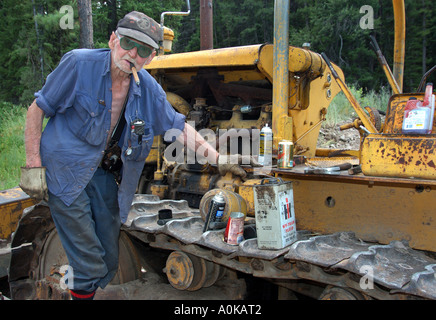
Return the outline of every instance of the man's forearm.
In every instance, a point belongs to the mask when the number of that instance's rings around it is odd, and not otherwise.
[[[40,167],[42,166],[40,154],[40,144],[44,114],[43,110],[39,108],[34,100],[28,109],[26,118],[25,135],[26,164],[26,167]]]
[[[183,131],[177,138],[178,141],[182,143],[196,153],[201,146],[203,150],[208,150],[203,154],[207,159],[210,164],[217,164],[218,153],[215,147],[214,147],[209,143],[190,125],[187,122]]]

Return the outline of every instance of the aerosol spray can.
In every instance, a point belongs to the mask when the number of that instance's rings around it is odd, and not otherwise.
[[[265,124],[260,133],[259,157],[258,160],[259,164],[263,165],[264,166],[271,166],[272,164],[272,146],[273,138],[272,129],[267,125],[269,124]]]
[[[226,202],[222,194],[222,192],[220,192],[213,197],[210,202],[209,210],[207,214],[203,232],[205,232],[210,229],[213,229],[216,223],[222,222],[221,221],[224,211]]]

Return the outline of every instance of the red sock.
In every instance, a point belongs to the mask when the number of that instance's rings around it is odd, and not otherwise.
[[[81,290],[70,290],[71,296],[73,300],[93,300],[95,293],[95,291],[89,292]]]

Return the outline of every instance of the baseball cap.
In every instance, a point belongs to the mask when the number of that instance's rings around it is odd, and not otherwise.
[[[118,33],[123,36],[127,36],[134,39],[144,43],[158,49],[159,47],[158,43],[162,40],[162,30],[160,25],[154,20],[143,13],[135,11],[132,11],[124,16],[118,23],[117,28]]]

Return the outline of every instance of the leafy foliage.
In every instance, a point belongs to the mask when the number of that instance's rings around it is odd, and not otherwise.
[[[394,34],[392,0],[295,0],[290,2],[290,44],[298,47],[308,41],[315,52],[326,52],[330,59],[342,68],[349,83],[353,83],[367,91],[373,89],[378,90],[389,85],[369,43],[369,35],[375,36],[392,70]],[[20,2],[12,0],[1,0],[0,5],[0,62],[0,101],[29,104],[33,99],[33,95],[42,85],[46,77],[57,65],[63,54],[79,46],[79,20],[76,0],[31,0]],[[274,39],[274,0],[214,0],[213,4],[214,20],[214,47],[218,48],[263,43],[272,43]],[[430,0],[406,1],[406,60],[404,74],[404,92],[416,90],[423,74],[436,64],[436,14],[436,2]],[[90,0],[92,4],[93,18],[94,44],[96,48],[107,47],[107,42],[119,19],[132,10],[142,11],[159,22],[162,11],[186,11],[186,2],[182,0]],[[200,46],[199,33],[199,0],[191,0],[191,14],[187,17],[165,16],[165,25],[173,29],[176,35],[173,52],[198,51]],[[61,29],[59,22],[64,13],[60,13],[60,7],[70,5],[74,11],[74,29]],[[365,5],[373,8],[374,20],[373,29],[363,29],[359,23],[364,15],[360,10]]]
[[[2,102],[0,105],[0,112],[2,116],[0,119],[0,171],[0,190],[14,187],[18,185],[18,178],[20,175],[20,166],[25,165],[24,138],[23,134],[27,108],[13,105],[9,103]]]

